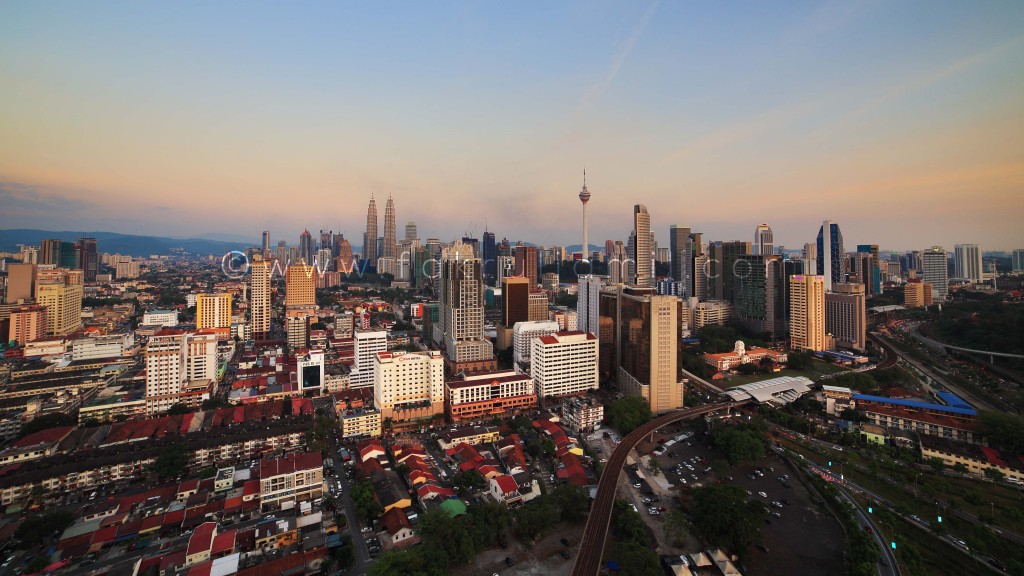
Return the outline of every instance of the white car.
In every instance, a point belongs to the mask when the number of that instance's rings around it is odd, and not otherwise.
[[[765,492],[761,491],[757,494],[763,498],[767,498],[767,494]]]

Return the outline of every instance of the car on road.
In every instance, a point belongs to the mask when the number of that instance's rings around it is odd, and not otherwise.
[[[648,513],[651,515],[658,515],[661,513],[655,508],[652,507],[648,509]]]
[[[759,491],[758,494],[760,496],[763,498],[767,498],[767,494],[765,492],[761,491]]]

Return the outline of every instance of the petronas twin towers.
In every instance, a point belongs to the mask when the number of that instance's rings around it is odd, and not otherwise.
[[[378,220],[375,199],[371,193],[367,216],[366,232],[363,238],[363,251],[365,259],[375,266],[378,258],[389,258],[393,262],[397,255],[397,247],[395,213],[393,199],[389,196],[385,208],[383,238],[381,249],[378,255],[378,242],[377,229]]]

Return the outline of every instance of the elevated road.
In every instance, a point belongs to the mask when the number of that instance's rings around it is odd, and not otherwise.
[[[730,409],[739,405],[733,402],[721,402],[672,412],[650,421],[625,436],[608,460],[599,480],[596,497],[589,515],[572,573],[573,576],[596,576],[600,571],[602,557],[606,542],[613,507],[615,502],[618,483],[628,455],[641,440],[663,427],[678,422],[695,418],[712,412]]]

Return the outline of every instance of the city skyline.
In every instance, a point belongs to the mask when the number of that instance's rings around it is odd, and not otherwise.
[[[313,4],[291,13],[254,5],[239,22],[227,8],[182,5],[156,19],[142,6],[10,5],[0,8],[0,73],[9,89],[0,94],[0,120],[8,129],[0,140],[0,226],[189,236],[224,233],[290,238],[327,220],[350,238],[362,237],[369,194],[393,195],[403,218],[417,221],[422,236],[457,237],[466,227],[547,245],[580,243],[578,197],[580,168],[590,166],[589,237],[625,240],[633,204],[647,205],[658,242],[667,245],[669,223],[686,224],[709,239],[746,239],[759,221],[772,225],[775,244],[795,248],[812,241],[818,222],[835,218],[852,243],[869,242],[891,251],[976,242],[989,250],[1013,250],[1024,175],[1022,132],[1024,127],[1022,5],[989,3],[985,9],[948,2],[908,6],[800,3],[783,8],[650,5],[495,7],[415,7],[400,11]],[[750,211],[722,208],[723,198]]]

